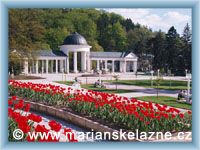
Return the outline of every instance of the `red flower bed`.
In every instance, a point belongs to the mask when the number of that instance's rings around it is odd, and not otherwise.
[[[9,128],[8,126],[9,136],[9,141],[17,141],[13,136],[13,132],[17,129],[19,129],[23,131],[24,135],[20,140],[22,141],[35,142],[59,142],[59,140],[61,139],[57,138],[51,136],[53,135],[49,134],[48,138],[43,138],[40,136],[37,137],[37,139],[30,138],[30,134],[28,134],[28,132],[37,134],[37,132],[40,133],[47,133],[51,131],[61,132],[62,125],[55,121],[56,120],[51,120],[47,123],[50,127],[50,129],[49,129],[44,125],[39,124],[42,123],[42,117],[40,116],[29,112],[30,108],[30,104],[28,103],[24,104],[24,102],[25,101],[21,100],[16,101],[17,97],[18,96],[11,96],[13,97],[8,100],[9,105],[8,112]],[[77,141],[74,136],[72,137],[68,137],[68,141],[71,142],[77,142]],[[66,130],[70,130],[68,129],[62,129],[64,130],[63,134],[64,134]],[[72,132],[71,128],[70,131],[71,132]]]
[[[74,91],[70,88],[67,89],[49,84],[43,84],[25,83],[17,81],[9,80],[9,91],[11,95],[17,95],[28,98],[30,100],[41,102],[49,105],[70,107],[73,110],[79,113],[88,115],[92,117],[98,118],[104,120],[124,129],[129,130],[150,131],[186,131],[191,130],[192,122],[191,110],[184,114],[178,109],[164,105],[154,104],[150,102],[145,102],[139,101],[134,98],[130,99],[112,94],[105,93],[88,90],[80,90]],[[58,126],[51,122],[51,126],[57,130]],[[16,107],[22,107],[21,105]]]

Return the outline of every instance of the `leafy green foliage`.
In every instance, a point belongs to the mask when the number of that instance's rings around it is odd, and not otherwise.
[[[174,74],[183,75],[185,69],[191,70],[191,49],[192,45],[191,32],[189,25],[187,24],[184,29],[183,34],[181,37],[173,26],[169,29],[168,34],[161,31],[157,32],[154,32],[147,27],[133,23],[131,19],[126,19],[119,15],[114,13],[109,13],[105,11],[93,9],[62,9],[9,9],[9,51],[17,50],[17,52],[21,52],[27,54],[32,54],[33,51],[47,49],[59,50],[58,46],[62,44],[65,37],[74,32],[78,32],[85,37],[87,41],[92,47],[91,51],[133,51],[139,58],[140,68],[148,68],[149,64],[153,66],[152,70],[162,69],[167,73],[169,69]],[[150,58],[146,57],[148,54],[153,55]],[[10,65],[15,64],[13,60],[10,64]]]
[[[161,31],[158,32],[154,35],[156,36],[152,38],[148,41],[149,49],[150,53],[154,55],[153,62],[153,69],[155,70],[159,69],[164,70],[165,73],[170,72],[175,75],[185,75],[185,69],[186,69],[191,72],[191,49],[192,51],[191,44],[191,33],[189,25],[187,24],[184,29],[182,38],[178,33],[177,33],[175,28],[172,26],[168,31],[166,34]]]

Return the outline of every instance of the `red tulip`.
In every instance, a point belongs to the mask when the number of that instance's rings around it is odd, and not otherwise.
[[[49,121],[48,125],[52,128],[50,129],[53,130],[57,132],[60,131],[60,130],[62,126],[54,120],[50,120],[52,121]]]

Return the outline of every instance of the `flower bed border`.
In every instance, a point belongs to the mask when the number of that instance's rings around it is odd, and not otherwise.
[[[117,130],[122,129],[125,131],[134,131],[138,130],[143,133],[144,132],[155,131],[164,133],[170,131],[173,133],[180,131],[191,131],[192,119],[192,112],[188,110],[186,115],[182,112],[176,108],[170,107],[166,105],[153,104],[152,102],[142,102],[134,98],[129,99],[129,98],[116,95],[91,91],[86,92],[83,90],[72,91],[73,89],[69,87],[67,89],[57,86],[50,84],[37,84],[30,82],[26,83],[9,80],[9,87],[10,95],[15,95],[26,98],[28,100],[33,100],[33,102],[37,102],[46,105],[55,107],[62,110],[71,112],[75,114],[100,123],[109,127]]]
[[[118,131],[107,126],[91,120],[81,116],[75,114],[71,112],[65,111],[61,109],[60,109],[50,106],[38,103],[30,101],[24,100],[24,103],[30,103],[31,105],[30,109],[35,111],[37,112],[44,113],[53,117],[55,117],[61,119],[65,121],[69,121],[69,122],[86,129],[90,129],[89,130],[93,129],[93,131],[100,132],[108,132],[112,133],[114,132],[118,132]],[[123,140],[117,139],[119,140],[113,140],[116,141],[125,141]],[[141,140],[132,140],[130,141],[139,141]],[[17,99],[16,101],[18,101]]]
[[[100,132],[108,132],[112,133],[115,132],[119,132],[119,131],[109,127],[100,123],[86,118],[78,115],[71,112],[66,111],[61,109],[39,103],[31,101],[25,100],[24,101],[25,105],[27,103],[31,104],[31,105],[30,109],[37,112],[44,113],[53,117],[55,117],[71,123],[81,127],[89,130],[93,129],[93,131]],[[151,142],[151,140],[141,140],[137,139],[131,140],[125,140],[119,139],[117,140],[112,140],[115,141],[124,141],[128,142],[129,141],[141,142],[148,141],[146,142]],[[172,134],[172,137],[175,137],[177,134],[177,132],[176,132]],[[125,135],[126,137],[128,136],[126,135]],[[16,101],[18,101],[17,99]]]

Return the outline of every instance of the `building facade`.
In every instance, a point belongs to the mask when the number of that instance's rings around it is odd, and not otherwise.
[[[60,51],[41,50],[38,54],[36,58],[31,60],[29,59],[25,59],[24,64],[24,74],[48,74],[53,73],[51,74],[64,73],[92,73],[101,70],[107,73],[123,72],[123,73],[127,72],[131,72],[135,73],[137,70],[137,65],[138,57],[134,53],[130,52],[90,52],[91,46],[87,44],[87,42],[83,36],[75,32],[65,38],[63,43],[60,47]]]

